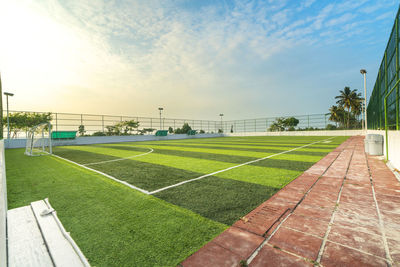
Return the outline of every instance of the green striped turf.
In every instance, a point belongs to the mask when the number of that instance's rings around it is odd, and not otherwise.
[[[210,219],[226,224],[231,225],[241,217],[245,215],[274,194],[280,188],[265,186],[228,179],[223,179],[215,177],[209,177],[167,190],[154,194],[158,197],[174,204],[178,206],[186,208]]]
[[[42,198],[50,197],[50,201],[57,210],[61,219],[92,264],[98,266],[121,266],[125,265],[146,266],[151,265],[174,266],[226,228],[223,224],[229,225],[252,210],[344,141],[347,137],[334,137],[331,143],[319,143],[208,177],[162,191],[152,196],[147,196],[104,177],[52,157],[25,157],[22,150],[8,150],[6,155],[10,207],[18,207]],[[151,191],[233,166],[311,143],[329,137],[230,137],[226,138],[195,139],[77,146],[54,147],[54,153],[81,164],[125,158],[148,152],[150,147],[154,149],[153,153],[129,159],[88,166],[144,189]]]
[[[28,205],[33,201],[48,198],[64,226],[93,266],[176,266],[210,240],[227,228],[227,226],[199,215],[187,209],[166,202],[158,198],[140,193],[103,176],[51,156],[32,157],[24,156],[24,149],[8,149],[6,153],[8,208],[11,209]]]

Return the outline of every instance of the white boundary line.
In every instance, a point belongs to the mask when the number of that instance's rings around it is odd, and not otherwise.
[[[128,159],[137,157],[146,155],[152,153],[154,150],[151,148],[146,148],[151,150],[147,152],[142,154],[131,156],[123,158],[121,158],[110,160],[103,161],[91,163],[83,164],[81,164],[85,166],[92,165],[93,165],[105,163],[119,161],[126,160]]]
[[[194,181],[202,179],[216,174],[230,170],[236,168],[253,163],[267,159],[272,157],[290,152],[299,149],[318,143],[335,138],[333,137],[327,139],[318,141],[305,145],[298,147],[285,151],[271,155],[261,158],[247,162],[237,165],[221,170],[211,173],[195,178],[177,183],[177,184],[172,185],[149,192],[150,195],[169,189],[175,187]]]
[[[70,160],[59,156],[54,154],[51,154],[54,156],[58,158],[66,161],[81,167],[99,174],[104,176],[115,181],[127,186],[131,188],[139,191],[146,194],[149,194],[149,191],[148,191],[132,185],[124,181],[118,179],[112,176],[102,172],[96,170],[83,165]]]

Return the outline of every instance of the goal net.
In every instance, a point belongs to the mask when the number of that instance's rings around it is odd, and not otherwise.
[[[51,131],[51,123],[41,123],[31,128],[28,133],[27,137],[25,154],[31,156],[35,156],[52,154]]]

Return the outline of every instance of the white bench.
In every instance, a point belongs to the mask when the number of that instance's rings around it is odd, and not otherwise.
[[[90,266],[87,260],[76,244],[70,236],[65,230],[57,216],[55,211],[51,206],[47,199],[33,202],[30,205],[9,210],[7,208],[6,174],[5,169],[4,146],[4,140],[0,140],[0,267],[19,267],[24,266],[37,267],[51,267],[55,266],[59,267],[68,266]]]
[[[8,266],[80,266],[90,266],[83,254],[70,236],[65,230],[58,218],[54,209],[52,208],[47,199],[33,202],[28,206],[12,209],[7,212],[7,234],[8,240],[7,244],[8,250]]]

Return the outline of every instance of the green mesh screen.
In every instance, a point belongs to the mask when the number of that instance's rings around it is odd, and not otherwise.
[[[368,123],[368,129],[385,129],[386,126],[389,129],[400,129],[399,114],[400,105],[399,102],[399,87],[398,83],[400,76],[399,64],[400,58],[399,52],[400,48],[399,37],[399,27],[398,22],[400,18],[400,14],[399,10],[396,17],[387,45],[379,70],[378,76],[377,76],[373,91],[370,97],[367,109]],[[385,98],[386,100],[386,109],[385,106]]]

